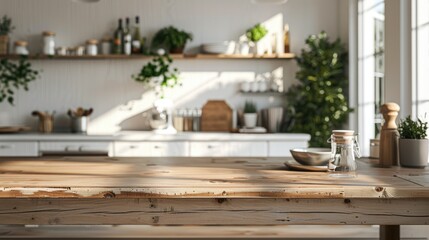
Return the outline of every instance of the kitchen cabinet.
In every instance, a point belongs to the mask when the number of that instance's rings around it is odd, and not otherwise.
[[[47,141],[45,142],[40,142],[39,149],[40,155],[47,155],[51,154],[60,155],[58,154],[65,155],[69,155],[67,154],[76,155],[74,154],[81,155],[87,155],[85,154],[92,155],[113,155],[113,150],[112,143],[108,141]]]
[[[240,141],[222,142],[218,141],[216,142],[192,142],[190,145],[190,156],[195,157],[208,157],[213,156],[220,157],[225,156],[248,157],[267,157],[268,150],[267,147],[268,145],[266,141],[250,142],[252,141]]]
[[[114,156],[119,157],[172,157],[189,156],[189,143],[182,141],[173,141],[169,142],[114,142]]]
[[[38,143],[35,141],[4,141],[0,141],[0,157],[12,157],[29,156],[27,157],[34,156],[38,156]]]

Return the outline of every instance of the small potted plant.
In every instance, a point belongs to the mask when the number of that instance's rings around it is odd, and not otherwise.
[[[426,137],[428,128],[427,123],[419,119],[417,121],[413,121],[409,115],[406,119],[401,121],[399,125],[398,130],[400,135],[399,144],[399,150],[400,162],[401,166],[408,167],[416,167],[421,168],[427,166],[428,162],[428,151],[429,143]]]
[[[244,111],[244,124],[246,128],[254,128],[256,127],[257,119],[257,111],[256,106],[253,102],[247,101],[245,102]]]
[[[265,46],[259,42],[267,35],[268,31],[264,26],[260,24],[256,24],[255,26],[247,30],[246,33],[247,38],[253,43],[256,48],[256,54],[259,55],[263,55],[265,50]]]
[[[0,21],[0,54],[8,54],[9,38],[8,34],[9,35],[12,32],[14,28],[12,25],[12,20],[6,15],[4,15]]]
[[[192,40],[193,38],[192,34],[176,28],[172,26],[169,26],[158,31],[155,35],[152,41],[151,47],[153,51],[157,51],[161,47],[169,53],[175,53],[173,54],[183,53],[185,47],[187,42]]]
[[[156,56],[149,62],[141,68],[140,72],[136,75],[132,75],[132,77],[135,81],[143,83],[153,88],[159,93],[159,92],[163,93],[164,88],[168,87],[173,89],[175,86],[180,84],[178,74],[178,69],[176,68],[170,69],[170,66],[173,61],[171,57],[167,55],[163,56]],[[161,99],[163,96],[161,94]]]

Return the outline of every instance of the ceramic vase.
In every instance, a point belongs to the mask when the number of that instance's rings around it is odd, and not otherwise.
[[[244,113],[244,123],[246,128],[254,128],[256,127],[257,119],[257,113]]]

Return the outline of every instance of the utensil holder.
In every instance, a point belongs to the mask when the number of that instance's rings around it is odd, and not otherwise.
[[[43,118],[39,118],[39,127],[38,125],[39,132],[46,133],[51,133],[53,130],[53,116],[47,116]]]
[[[74,133],[85,133],[87,132],[87,128],[89,119],[87,116],[82,116],[80,117],[71,117],[71,132]]]

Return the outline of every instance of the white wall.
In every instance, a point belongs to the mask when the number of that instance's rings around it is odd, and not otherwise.
[[[339,5],[340,0],[290,0],[284,5],[253,5],[250,0],[104,0],[96,4],[77,3],[70,0],[0,0],[0,15],[6,14],[12,17],[16,29],[12,36],[13,40],[29,40],[31,52],[39,52],[41,48],[41,40],[40,33],[46,29],[57,33],[57,46],[72,46],[80,44],[90,38],[101,38],[114,30],[118,18],[137,15],[141,16],[144,35],[150,36],[161,27],[173,25],[194,33],[194,41],[188,46],[188,50],[195,49],[202,43],[237,39],[250,26],[269,19],[277,14],[281,14],[285,23],[290,23],[292,52],[299,53],[307,36],[325,29],[333,39],[339,36],[347,36],[347,30],[341,22],[345,17]],[[134,116],[134,121],[126,125],[130,128],[141,128],[140,113],[153,103],[154,98],[149,94],[142,99],[143,87],[130,78],[131,74],[136,73],[145,61],[125,61],[101,60],[99,61],[33,61],[36,69],[43,69],[41,78],[31,84],[29,92],[19,92],[14,108],[5,103],[0,104],[0,112],[6,113],[7,117],[1,118],[10,124],[35,126],[37,120],[30,116],[32,110],[54,110],[60,115],[57,119],[57,129],[67,129],[67,119],[64,115],[68,108],[80,106],[95,108],[92,127],[106,130],[110,130],[125,119]],[[245,99],[254,98],[260,108],[282,105],[284,100],[279,97],[266,97],[245,96],[238,94],[238,82],[245,79],[253,79],[255,74],[267,72],[282,68],[286,86],[293,82],[296,69],[294,61],[218,60],[178,60],[174,63],[182,72],[184,86],[183,90],[175,90],[176,96],[178,107],[201,107],[207,99],[225,99],[235,108],[241,108]]]

